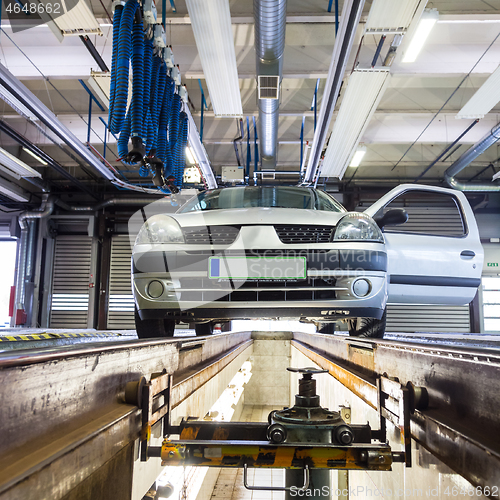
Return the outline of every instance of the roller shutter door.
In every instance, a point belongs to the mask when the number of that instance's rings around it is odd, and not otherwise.
[[[50,328],[89,328],[93,319],[89,311],[92,306],[89,284],[91,280],[92,256],[92,238],[84,235],[57,235],[55,242],[50,321]]]
[[[461,236],[465,231],[461,213],[453,197],[445,195],[420,192],[409,192],[401,195],[385,207],[384,211],[395,208],[404,208],[408,214],[408,220],[405,224],[386,228],[385,232],[404,232],[455,237]],[[469,305],[457,306],[443,305],[389,304],[387,312],[387,323],[386,332],[448,332],[467,333],[471,331]],[[363,211],[376,200],[366,199],[355,210]]]
[[[135,329],[134,312],[134,303],[131,285],[131,257],[132,251],[128,235],[113,235],[111,243],[110,274],[109,291],[109,302],[107,327],[111,329]]]
[[[401,304],[389,304],[387,312],[387,321],[386,332],[407,332],[411,333],[420,332],[431,332],[470,333],[470,327],[469,306],[453,306]]]

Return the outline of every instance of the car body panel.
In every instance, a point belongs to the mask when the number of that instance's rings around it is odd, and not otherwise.
[[[307,209],[258,207],[181,212],[161,216],[180,226],[184,235],[199,228],[207,234],[229,227],[235,237],[227,244],[212,244],[212,237],[172,243],[139,243],[134,245],[132,260],[133,292],[139,316],[143,319],[164,318],[196,322],[252,318],[293,318],[317,322],[360,317],[381,318],[387,302],[406,302],[452,304],[465,304],[473,298],[481,271],[482,253],[477,226],[471,209],[463,193],[451,192],[461,207],[467,227],[467,234],[459,238],[389,232],[384,233],[385,242],[366,240],[332,240],[335,229],[341,219],[350,213]],[[284,242],[278,235],[278,225],[306,227],[314,233],[317,227],[327,227],[331,239],[320,242]],[[412,189],[450,194],[450,190],[425,186],[403,185],[390,192],[364,212],[372,218],[398,195]],[[284,275],[256,275],[251,266],[258,263],[258,269],[267,264],[283,271],[283,264],[277,265],[277,259],[290,259],[290,265],[299,266],[305,262],[305,276]],[[225,268],[221,274],[211,275],[211,261]],[[152,297],[148,287],[154,281],[162,293]],[[464,250],[475,253],[473,257],[459,255]],[[357,293],[360,284],[367,289],[365,295]]]
[[[415,303],[460,305],[469,303],[474,297],[479,286],[483,261],[483,251],[475,218],[471,208],[464,194],[458,191],[445,188],[407,184],[393,189],[364,212],[373,217],[398,196],[411,191],[425,191],[429,193],[442,193],[453,197],[461,211],[465,224],[465,234],[461,236],[448,236],[416,234],[397,232],[397,226],[393,227],[391,232],[384,233],[388,258],[389,290],[389,303]]]

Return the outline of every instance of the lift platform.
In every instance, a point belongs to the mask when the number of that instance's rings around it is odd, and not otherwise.
[[[114,342],[0,352],[1,388],[0,499],[21,498],[28,499],[76,497],[141,499],[161,470],[160,456],[167,464],[187,464],[188,458],[204,465],[223,466],[250,468],[261,460],[264,467],[279,466],[295,470],[301,487],[315,468],[356,468],[391,475],[388,470],[415,464],[415,446],[427,449],[441,466],[462,476],[474,488],[492,498],[500,482],[500,443],[497,413],[500,378],[500,353],[495,343],[485,347],[469,336],[459,346],[421,343],[411,340],[364,340],[335,335],[311,334],[265,334],[244,332],[189,339]],[[174,416],[202,416],[246,360],[259,361],[254,352],[256,344],[264,342],[272,351],[274,342],[289,343],[293,358],[302,360],[300,368],[309,366],[329,372],[319,376],[322,385],[335,383],[380,416],[376,426],[341,423],[332,412],[334,423],[326,424],[329,443],[298,442],[289,429],[295,413],[289,409],[274,412],[267,423],[246,424],[201,422],[186,418],[181,424],[167,420]],[[344,425],[352,432],[353,440],[345,445],[333,430]],[[235,454],[235,441],[243,447]],[[167,422],[159,431],[158,420]],[[164,437],[180,436],[163,442]]]

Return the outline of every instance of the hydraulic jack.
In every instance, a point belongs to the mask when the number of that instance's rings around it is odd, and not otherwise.
[[[323,492],[330,491],[330,470],[359,470],[390,471],[393,462],[402,462],[411,467],[410,432],[409,428],[411,405],[417,396],[423,398],[426,389],[401,386],[398,382],[382,377],[377,381],[379,400],[380,428],[375,430],[368,424],[350,425],[343,420],[340,412],[329,410],[321,407],[313,375],[328,371],[312,368],[288,368],[289,371],[300,373],[299,390],[293,407],[271,411],[267,422],[218,422],[184,419],[179,426],[171,426],[168,421],[169,411],[156,403],[154,391],[143,383],[143,427],[141,457],[145,460],[150,457],[161,457],[162,465],[187,466],[234,467],[244,469],[244,484],[247,489],[286,491],[287,500],[298,494],[312,498],[325,498]],[[248,485],[246,470],[250,468],[285,468],[285,488]],[[148,446],[149,429],[156,420],[152,412],[153,406],[164,421],[164,440],[161,447]],[[400,428],[404,451],[393,451],[386,441],[386,418]],[[158,378],[151,381],[161,390],[162,400],[168,404],[170,398],[165,392],[170,385],[167,375],[159,375],[165,378],[164,384]],[[170,435],[179,435],[179,439],[170,439]]]

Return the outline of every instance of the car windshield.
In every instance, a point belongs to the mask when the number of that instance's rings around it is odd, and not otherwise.
[[[325,193],[311,188],[305,188],[281,186],[267,186],[265,187],[241,187],[216,189],[203,192],[191,200],[178,211],[182,213],[196,211],[262,207],[271,208],[309,209],[336,212],[344,212],[345,210],[337,201]]]

